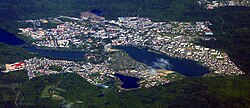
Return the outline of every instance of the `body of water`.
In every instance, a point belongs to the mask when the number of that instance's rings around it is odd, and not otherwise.
[[[0,30],[0,42],[7,43],[5,44],[12,45],[23,45],[25,42],[22,40],[18,38],[13,34],[12,34],[5,30],[1,29]]]
[[[102,12],[101,10],[93,9],[94,10],[90,10],[90,12],[96,15],[101,16]]]
[[[122,82],[121,87],[125,89],[131,89],[140,87],[140,84],[139,86],[138,81],[141,80],[135,77],[127,76],[117,73],[115,74],[114,75],[119,78],[121,82]]]
[[[47,57],[55,59],[60,59],[75,60],[83,60],[84,58],[84,56],[86,53],[82,51],[59,51],[55,50],[41,49],[34,47],[25,47],[25,49],[31,52],[37,53],[41,56]]]
[[[200,65],[196,62],[191,60],[183,59],[176,58],[170,57],[164,54],[160,54],[153,52],[148,51],[148,49],[144,48],[142,49],[134,47],[128,46],[117,46],[116,48],[123,50],[129,54],[132,58],[140,62],[144,63],[153,68],[159,69],[163,69],[175,71],[179,73],[188,77],[197,77],[202,76],[210,72],[208,68],[205,67]]]

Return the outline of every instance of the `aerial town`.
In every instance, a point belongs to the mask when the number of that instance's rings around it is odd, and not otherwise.
[[[46,58],[37,58],[35,57],[24,61],[26,65],[25,68],[27,69],[29,78],[37,77],[43,75],[55,74],[64,73],[75,73],[86,79],[89,82],[94,85],[107,87],[109,87],[103,84],[106,82],[111,78],[115,78],[113,74],[118,73],[124,74],[127,75],[132,75],[137,77],[141,79],[140,84],[144,87],[149,87],[156,86],[162,84],[168,83],[170,80],[166,79],[164,73],[171,73],[171,71],[160,72],[156,74],[151,74],[149,69],[145,67],[145,69],[137,70],[126,70],[116,71],[116,72],[110,68],[109,68],[107,63],[98,64],[86,63],[77,63],[73,61],[61,60],[53,60]],[[60,71],[56,71],[52,69],[49,68],[52,66],[59,66],[63,69]]]
[[[176,21],[168,22],[154,22],[148,18],[136,17],[119,17],[118,20],[106,20],[103,18],[97,18],[99,19],[84,17],[78,18],[63,16],[59,16],[59,17],[47,19],[32,20],[20,21],[26,23],[32,23],[34,26],[27,28],[19,28],[21,34],[28,37],[32,37],[34,40],[32,44],[37,47],[43,47],[56,49],[61,48],[73,48],[88,52],[89,55],[94,56],[94,50],[98,49],[105,50],[106,53],[112,51],[115,46],[123,45],[124,46],[145,47],[157,52],[165,54],[171,57],[193,60],[208,68],[213,74],[224,75],[239,75],[244,74],[230,59],[226,53],[213,49],[194,44],[194,41],[198,39],[211,40],[210,36],[214,35],[209,26],[212,25],[209,21],[191,22],[180,22]],[[149,87],[161,85],[172,81],[166,77],[166,76],[174,72],[169,70],[161,71],[152,75],[150,67],[138,64],[140,68],[136,69],[114,70],[114,67],[110,66],[109,62],[113,59],[109,56],[103,63],[80,62],[64,60],[54,60],[46,58],[42,58],[34,57],[19,63],[11,64],[6,64],[7,69],[5,72],[16,70],[27,69],[29,78],[37,77],[42,75],[57,74],[66,72],[79,74],[82,77],[86,79],[92,84],[98,86],[102,85],[102,86],[106,88],[109,86],[103,86],[110,78],[115,78],[114,73],[120,73],[126,75],[134,76],[140,78],[140,84],[144,87],[148,88]],[[50,22],[55,23],[56,27],[48,28],[42,26]],[[49,68],[52,66],[58,66],[62,68],[61,70],[54,70]],[[89,56],[85,57],[89,59]]]
[[[221,1],[223,0],[216,0],[218,1],[214,0],[200,0],[198,1],[197,1],[200,6],[202,6],[207,9],[211,10],[219,7],[232,6],[240,6],[249,7],[250,5],[250,1],[248,0],[227,0]]]

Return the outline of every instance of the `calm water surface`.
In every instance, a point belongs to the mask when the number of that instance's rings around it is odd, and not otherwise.
[[[60,59],[75,60],[83,60],[84,58],[84,56],[86,53],[82,51],[61,51],[51,50],[45,49],[41,49],[34,47],[25,47],[25,49],[32,52],[37,53],[41,56],[49,57],[55,59]]]
[[[141,80],[135,77],[127,76],[117,73],[114,75],[119,78],[122,83],[121,87],[127,89],[138,88],[140,85],[139,86],[138,81]]]
[[[18,38],[13,34],[12,34],[5,30],[1,29],[0,30],[0,42],[7,43],[5,44],[12,45],[23,45],[25,42],[22,40]]]
[[[138,48],[129,46],[117,46],[116,48],[123,50],[129,54],[132,58],[140,62],[147,64],[147,65],[157,69],[165,69],[175,71],[179,73],[188,77],[199,77],[210,72],[209,69],[198,64],[197,62],[189,60],[176,58],[171,57],[164,54],[160,54],[153,52],[147,51],[149,50],[145,48],[143,49]]]

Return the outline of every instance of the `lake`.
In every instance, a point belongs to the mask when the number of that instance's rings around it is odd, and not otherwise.
[[[22,40],[18,38],[13,34],[12,34],[5,30],[1,29],[0,30],[0,42],[7,43],[5,44],[12,45],[23,45],[25,42]]]
[[[53,50],[45,49],[41,49],[34,47],[23,47],[27,50],[31,52],[37,53],[41,56],[47,57],[55,59],[60,59],[75,60],[83,60],[84,58],[84,56],[86,53],[82,51],[61,51]]]
[[[201,65],[200,65],[196,62],[191,60],[175,58],[168,56],[164,54],[161,54],[149,51],[148,50],[147,48],[143,48],[141,49],[136,47],[128,46],[116,46],[117,49],[119,49],[123,50],[127,53],[134,59],[147,65],[153,67],[151,68],[162,69],[171,70],[179,73],[188,77],[199,77],[204,75],[208,73],[210,73],[209,69]]]
[[[117,73],[115,74],[114,75],[119,78],[121,82],[122,82],[121,87],[125,89],[131,89],[140,87],[140,84],[139,86],[138,81],[141,79],[134,77],[128,76]]]
[[[96,15],[101,16],[102,12],[101,10],[93,9],[91,10],[90,11],[90,12]]]

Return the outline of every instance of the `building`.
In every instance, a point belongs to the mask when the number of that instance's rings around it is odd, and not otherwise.
[[[25,65],[26,64],[22,62],[18,62],[13,64],[8,64],[4,65],[6,66],[6,72],[15,71],[24,69]]]
[[[206,29],[204,30],[205,34],[205,35],[209,36],[213,35],[213,33],[210,29]]]

